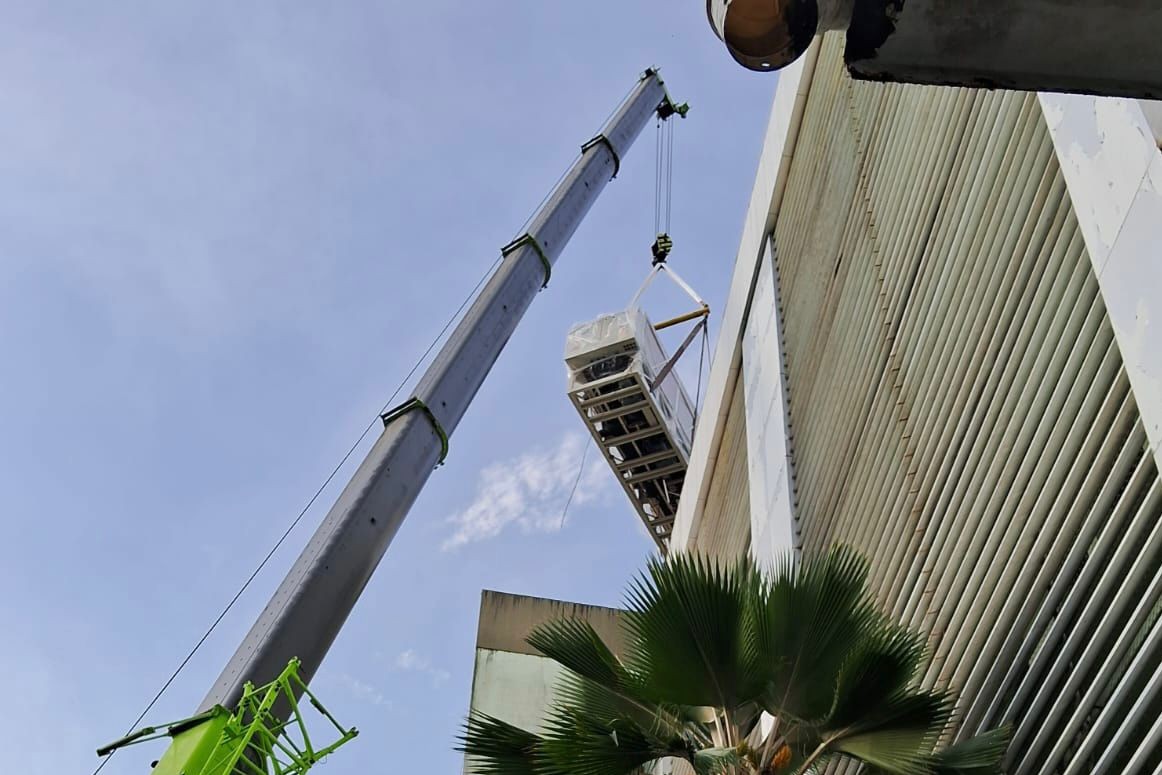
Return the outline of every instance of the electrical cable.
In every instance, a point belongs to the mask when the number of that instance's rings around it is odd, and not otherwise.
[[[129,735],[134,731],[206,641],[301,521],[323,492],[380,420],[380,418],[418,370],[502,261],[504,256],[500,256],[493,263],[473,288],[387,400],[382,408],[350,447],[254,570],[180,663],[125,733]],[[103,758],[91,775],[98,775],[118,749],[114,749]]]

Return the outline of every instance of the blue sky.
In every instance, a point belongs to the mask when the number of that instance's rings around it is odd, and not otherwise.
[[[775,80],[738,69],[711,35],[701,1],[455,3],[7,2],[0,30],[0,511],[7,534],[0,546],[0,668],[8,709],[0,736],[12,772],[88,773],[96,746],[120,735],[378,409],[444,321],[646,65],[659,64],[674,94],[694,107],[676,131],[673,264],[716,307],[722,304]],[[563,529],[558,516],[576,471],[582,427],[564,395],[563,340],[569,325],[624,306],[643,277],[653,236],[653,129],[645,132],[569,247],[453,439],[448,463],[434,474],[315,681],[314,688],[362,736],[327,763],[327,772],[460,771],[452,741],[467,706],[479,596],[482,587],[611,605],[652,547],[596,454]],[[191,713],[345,480],[342,474],[146,720],[160,722]],[[144,773],[163,748],[157,744],[121,752],[105,773]],[[650,300],[656,315],[680,309],[678,297],[662,292]]]

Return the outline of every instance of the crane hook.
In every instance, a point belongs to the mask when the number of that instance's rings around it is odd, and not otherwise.
[[[673,242],[671,237],[665,233],[659,233],[651,247],[651,251],[653,256],[652,265],[655,266],[665,263],[673,247]]]

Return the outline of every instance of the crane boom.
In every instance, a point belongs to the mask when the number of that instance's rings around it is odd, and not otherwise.
[[[412,398],[384,415],[384,430],[203,700],[199,710],[236,707],[246,684],[263,685],[277,678],[293,658],[300,661],[299,673],[307,682],[316,671],[426,481],[447,452],[448,440],[533,298],[547,284],[553,264],[608,181],[616,175],[621,158],[655,114],[665,117],[686,109],[672,102],[656,70],[648,70],[598,136],[586,143],[579,158],[532,219],[526,232],[503,249],[503,260],[421,379]]]
[[[356,735],[356,729],[343,729],[306,688],[432,471],[446,457],[450,437],[537,292],[548,284],[553,264],[608,181],[617,175],[620,161],[652,116],[685,115],[687,107],[673,103],[656,69],[648,69],[596,137],[582,145],[581,154],[530,221],[525,232],[501,249],[502,260],[419,382],[411,398],[383,415],[384,429],[192,717],[161,727],[144,727],[97,751],[106,757],[119,748],[168,735],[173,741],[153,770],[154,775],[228,775],[272,770],[289,775],[303,775],[316,762]],[[299,700],[304,696],[338,735],[329,745],[314,745],[306,733]]]

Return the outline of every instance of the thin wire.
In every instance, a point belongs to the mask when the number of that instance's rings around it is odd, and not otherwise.
[[[696,396],[693,422],[695,432],[697,429],[697,424],[700,408],[701,394],[703,378],[703,369],[705,358],[708,353],[708,324],[704,320],[702,336],[702,346],[700,352],[700,358],[698,372],[698,377],[696,387]]]
[[[523,235],[531,223],[539,213],[552,194],[573,168],[581,155],[576,155],[571,161],[556,181],[550,188],[539,203],[519,229],[514,239]],[[624,106],[638,87],[635,83],[625,94],[616,106],[600,125],[599,132],[603,131],[610,121]]]
[[[584,448],[577,474],[563,509],[560,524],[558,530],[563,529],[569,508],[574,498],[583,474],[589,449],[591,444],[587,442]]]
[[[601,124],[602,129],[609,124],[614,115],[628,102],[631,96],[636,90],[638,87],[638,83],[636,83],[630,87],[621,100]]]
[[[191,649],[125,733],[130,734],[134,731],[206,641],[301,521],[309,510],[374,427],[384,413],[448,331],[503,259],[502,255],[495,260],[390,396],[380,411],[350,447],[247,579]],[[114,749],[103,758],[91,775],[98,775],[118,749]]]
[[[547,191],[536,207],[521,226],[514,237],[514,239],[524,235],[532,222],[541,211],[545,204],[571,171],[580,157],[580,155],[576,155],[565,170]]]

